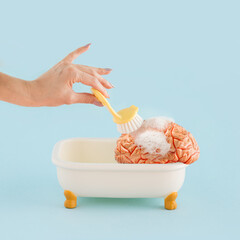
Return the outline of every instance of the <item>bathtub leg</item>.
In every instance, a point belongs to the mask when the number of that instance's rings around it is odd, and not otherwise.
[[[67,208],[75,208],[77,205],[77,196],[76,198],[75,194],[68,190],[66,190],[65,189],[64,194],[66,198],[65,203],[64,201],[64,206]]]
[[[172,193],[166,197],[164,203],[165,201],[165,208],[168,210],[173,210],[177,208],[177,204],[176,201],[175,201],[178,195],[178,193],[176,192],[174,192]]]

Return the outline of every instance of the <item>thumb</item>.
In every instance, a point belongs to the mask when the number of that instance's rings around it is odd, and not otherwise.
[[[72,99],[72,103],[78,103],[93,104],[97,106],[101,107],[104,105],[100,102],[99,102],[95,96],[89,93],[78,93],[74,92],[73,95]]]

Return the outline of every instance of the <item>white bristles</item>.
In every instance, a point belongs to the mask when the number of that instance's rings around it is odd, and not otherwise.
[[[119,132],[123,134],[127,134],[135,131],[140,128],[143,122],[143,120],[137,113],[136,116],[130,121],[126,123],[122,124],[117,124],[117,128]]]

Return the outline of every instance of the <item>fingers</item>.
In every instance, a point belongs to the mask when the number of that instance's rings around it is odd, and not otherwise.
[[[82,67],[91,69],[101,75],[105,75],[109,74],[112,70],[111,68],[100,68],[88,66],[83,65],[79,65],[79,66],[83,66]]]
[[[72,104],[77,103],[94,104],[94,105],[102,107],[103,106],[102,103],[101,103],[97,100],[95,96],[89,93],[79,93],[73,92],[72,99],[71,97],[72,101],[71,99],[72,103],[71,101]]]
[[[114,86],[100,75],[97,73],[96,72],[95,76],[105,88],[110,89],[114,87]]]
[[[105,79],[99,74],[94,70],[93,69],[86,66],[79,65],[75,64],[75,65],[79,70],[84,72],[98,79],[98,80],[105,88],[110,89],[114,87],[112,84]]]
[[[77,49],[66,56],[62,61],[71,62],[74,60],[80,55],[88,50],[91,44],[92,43],[90,43],[86,45]]]
[[[95,77],[94,77],[91,75],[85,72],[79,71],[79,75],[76,79],[75,81],[78,82],[80,82],[88,86],[90,86],[96,89],[102,93],[106,98],[109,98],[109,96],[106,89],[104,87],[99,80]]]

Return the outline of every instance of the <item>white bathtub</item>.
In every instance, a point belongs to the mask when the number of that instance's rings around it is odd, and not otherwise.
[[[114,156],[114,150],[116,143],[116,139],[92,138],[74,138],[61,141],[55,145],[52,156],[52,160],[57,168],[57,174],[59,182],[65,193],[67,199],[64,206],[71,208],[76,206],[76,197],[98,197],[121,198],[165,198],[173,193],[177,193],[183,184],[185,176],[185,169],[187,165],[181,163],[165,164],[120,164],[115,161]],[[174,200],[177,196],[175,195],[169,198]]]

